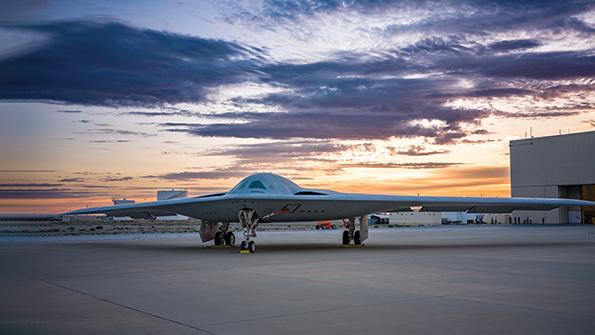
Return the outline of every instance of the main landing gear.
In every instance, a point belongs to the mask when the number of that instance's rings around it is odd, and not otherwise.
[[[367,239],[368,235],[368,223],[367,216],[363,216],[359,217],[360,230],[355,230],[356,226],[356,218],[352,217],[348,218],[348,222],[344,220],[344,227],[347,229],[343,231],[342,239],[342,243],[344,246],[349,245],[352,241],[354,245],[362,245],[362,242]]]
[[[221,246],[226,245],[231,247],[235,246],[235,235],[232,231],[228,231],[229,227],[229,222],[224,222],[219,228],[218,226],[218,230],[215,234],[214,238],[214,242],[215,246]]]
[[[243,234],[246,239],[240,243],[240,252],[254,253],[256,249],[256,245],[255,242],[250,240],[251,237],[256,237],[256,231],[259,221],[259,217],[253,209],[246,209],[248,208],[240,210],[239,214],[239,218],[240,224],[243,230]]]

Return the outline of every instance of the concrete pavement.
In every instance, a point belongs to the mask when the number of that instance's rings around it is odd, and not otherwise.
[[[595,226],[489,226],[485,225],[394,229],[373,229],[364,248],[339,248],[341,231],[262,232],[257,239],[257,253],[249,255],[239,255],[238,249],[214,248],[202,244],[195,234],[159,235],[133,235],[112,239],[108,236],[78,238],[0,239],[0,334],[304,334],[374,333],[379,334],[528,334],[592,334],[595,327]]]

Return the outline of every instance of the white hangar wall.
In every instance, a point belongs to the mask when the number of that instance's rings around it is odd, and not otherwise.
[[[511,193],[513,197],[553,197],[592,200],[595,195],[595,131],[588,132],[515,140],[510,142]],[[595,208],[570,207],[557,209],[549,211],[518,211],[513,213],[513,217],[520,218],[522,222],[528,220],[535,223],[594,223],[595,213]]]

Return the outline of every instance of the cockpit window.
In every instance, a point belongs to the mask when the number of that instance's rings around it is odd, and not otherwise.
[[[260,180],[255,180],[250,183],[248,187],[251,189],[259,189],[266,190],[266,188]]]

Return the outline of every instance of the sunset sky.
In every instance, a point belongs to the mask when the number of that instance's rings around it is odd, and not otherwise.
[[[87,206],[108,205],[114,197],[143,201],[154,200],[156,189],[185,187],[191,196],[227,190],[248,174],[263,171],[278,173],[303,186],[350,192],[397,194],[510,196],[508,143],[532,131],[535,136],[595,130],[595,7],[593,1],[263,1],[17,1],[2,4],[0,21],[0,213],[55,213]]]

